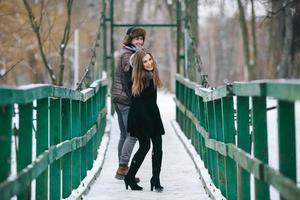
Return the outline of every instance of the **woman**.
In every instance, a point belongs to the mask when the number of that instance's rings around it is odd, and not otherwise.
[[[132,77],[132,93],[131,104],[128,116],[128,131],[133,137],[137,137],[139,142],[139,148],[132,160],[128,173],[124,178],[126,189],[128,189],[128,184],[132,190],[140,190],[144,189],[137,184],[134,178],[146,155],[150,148],[150,139],[153,145],[152,160],[152,177],[150,181],[151,187],[151,191],[155,190],[160,192],[164,189],[160,184],[160,179],[159,177],[161,169],[162,155],[162,135],[165,133],[158,107],[156,103],[157,95],[157,88],[162,87],[162,83],[159,77],[157,65],[151,53],[145,49],[139,49],[132,57],[132,64],[133,68]]]

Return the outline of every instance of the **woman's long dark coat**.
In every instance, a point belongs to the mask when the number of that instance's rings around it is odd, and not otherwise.
[[[136,97],[132,96],[130,109],[128,116],[128,125],[127,129],[131,136],[136,137],[141,137],[145,136],[154,137],[161,135],[165,133],[163,125],[158,107],[156,102],[157,100],[157,91],[153,83],[153,79],[151,79],[148,87],[144,88],[140,95]]]

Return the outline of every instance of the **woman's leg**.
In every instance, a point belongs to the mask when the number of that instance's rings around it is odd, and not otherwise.
[[[141,165],[144,160],[145,157],[150,148],[150,138],[148,137],[140,137],[139,139],[138,137],[139,144],[139,148],[137,152],[135,154],[131,162],[130,167],[128,173],[125,178],[125,180],[126,190],[128,185],[130,186],[132,190],[141,190],[142,188],[136,184],[135,176]]]
[[[163,188],[160,184],[160,177],[162,158],[162,137],[160,136],[156,136],[158,137],[151,138],[153,146],[152,159],[152,171],[151,186],[151,190],[153,190],[153,186],[157,191],[162,191],[163,189]]]
[[[139,148],[137,152],[135,154],[131,162],[131,163],[128,174],[129,177],[134,178],[145,157],[148,152],[150,148],[150,138],[148,137],[140,137],[139,139],[138,137],[139,144]]]

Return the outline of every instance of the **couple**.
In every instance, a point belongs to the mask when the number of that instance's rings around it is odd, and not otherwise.
[[[150,139],[152,142],[153,147],[152,156],[152,177],[150,181],[151,191],[154,189],[160,193],[164,188],[160,185],[160,176],[162,157],[162,136],[164,133],[164,128],[161,119],[158,107],[156,103],[157,95],[157,88],[162,87],[162,83],[159,77],[156,61],[150,51],[142,47],[145,41],[146,31],[142,28],[132,27],[127,30],[126,35],[123,41],[123,46],[116,70],[112,93],[113,102],[117,113],[120,130],[121,132],[118,147],[119,167],[116,173],[116,178],[124,181],[127,190],[129,185],[132,190],[142,190],[143,188],[138,185],[139,179],[135,176],[150,148]],[[132,151],[137,140],[139,141],[139,148],[133,157],[128,170],[128,165]]]

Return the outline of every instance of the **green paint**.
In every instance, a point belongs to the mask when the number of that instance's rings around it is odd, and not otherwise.
[[[0,182],[4,181],[9,175],[10,174],[11,164],[11,149],[12,129],[12,120],[13,106],[7,105],[9,106],[0,106],[0,144],[1,148],[0,159],[0,164],[1,168],[0,173]]]
[[[279,171],[284,175],[289,178],[296,183],[297,174],[296,171],[296,149],[295,122],[295,109],[294,104],[293,102],[279,101],[278,102],[278,125],[279,159]],[[281,199],[285,199],[282,196]]]
[[[216,140],[223,142],[224,140],[223,132],[223,128],[222,113],[221,100],[216,100],[214,104],[215,113],[216,133]],[[220,154],[218,154],[218,164],[219,172],[218,176],[219,178],[219,187],[223,195],[226,196],[226,183],[225,164],[225,157]]]
[[[259,159],[265,164],[268,164],[268,150],[267,135],[266,102],[266,98],[262,97],[253,97],[252,100],[252,116],[253,130],[254,156]],[[255,179],[255,198],[258,199],[269,199],[270,195],[269,194],[269,185],[263,182],[263,177],[259,178],[261,179]]]
[[[231,97],[224,97],[226,98],[222,98],[222,112],[223,128],[224,142],[226,143],[230,143],[235,144],[235,136],[234,119],[233,98]],[[233,200],[237,199],[237,186],[236,163],[230,158],[226,157],[225,161],[226,179],[226,194],[227,199],[229,199]]]
[[[33,106],[32,102],[27,104],[20,104],[19,107],[19,133],[18,138],[17,161],[17,171],[19,172],[28,165],[32,163],[32,142],[33,120]],[[26,183],[26,188],[22,193],[18,195],[18,199],[30,199],[31,195],[31,182],[27,182],[29,183]]]
[[[250,150],[250,148],[251,142],[250,144],[249,125],[249,98],[247,97],[237,97],[237,134],[238,148],[240,148],[246,152],[251,154]],[[238,165],[238,177],[237,181],[238,189],[238,199],[241,200],[250,200],[250,174],[243,169]]]
[[[37,156],[41,155],[44,151],[48,149],[48,138],[49,134],[48,130],[49,126],[48,124],[49,118],[48,113],[49,115],[49,100],[50,99],[46,98],[37,101],[37,135],[36,133]],[[36,183],[36,199],[47,199],[48,197],[48,187],[49,189],[48,180],[48,170],[46,170],[37,178]]]
[[[62,117],[61,112],[62,114],[62,108],[61,99],[59,98],[50,98],[50,146],[59,144],[61,141],[62,121]],[[55,160],[50,166],[50,199],[54,200],[58,200],[61,199],[61,160]]]
[[[71,164],[72,155],[70,152],[63,157],[62,162],[62,196],[63,198],[67,198],[71,193],[72,189],[72,162]],[[71,139],[72,131],[72,101],[69,99],[63,99],[62,102],[62,141],[66,141]]]

